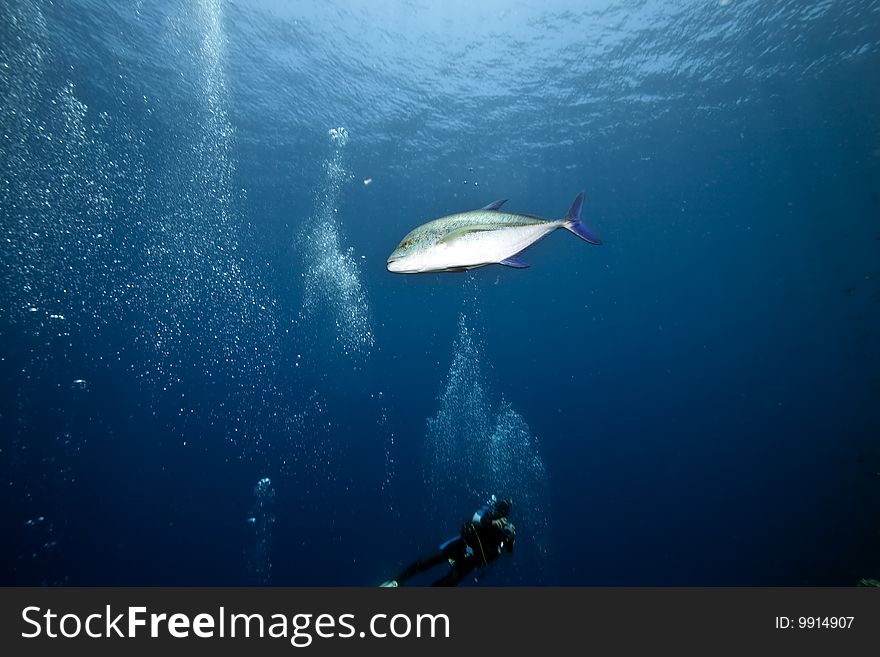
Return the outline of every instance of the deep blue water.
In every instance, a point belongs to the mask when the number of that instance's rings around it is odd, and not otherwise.
[[[417,2],[46,2],[7,0],[0,4],[0,454],[3,584],[170,584],[374,585],[452,534],[491,491],[513,496],[518,549],[479,580],[484,585],[852,585],[880,569],[880,1],[765,1]],[[596,248],[560,230],[524,253],[528,270],[492,266],[461,274],[393,275],[384,260],[403,236],[422,221],[507,198],[509,210],[560,218],[580,190],[586,191],[585,223],[605,241]]]

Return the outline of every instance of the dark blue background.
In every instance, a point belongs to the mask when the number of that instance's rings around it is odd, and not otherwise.
[[[485,584],[684,585],[846,585],[880,574],[880,378],[878,374],[880,282],[880,3],[842,0],[818,4],[736,2],[613,2],[424,7],[403,3],[137,3],[3,3],[0,42],[3,59],[2,316],[0,320],[3,584],[374,584],[455,531],[426,509],[425,421],[436,414],[463,311],[480,339],[484,384],[493,404],[508,399],[537,438],[549,478],[550,548],[541,573],[496,567]],[[508,209],[559,218],[583,188],[585,221],[606,243],[593,248],[567,234],[555,233],[525,254],[530,270],[491,267],[459,275],[394,276],[385,271],[385,258],[405,232],[424,220],[509,197]],[[303,231],[329,197],[343,248],[352,248],[376,343],[364,350],[341,350],[332,307],[301,313],[308,250]],[[264,475],[274,482],[266,537],[271,576],[254,578],[254,485]],[[327,164],[337,156],[345,169],[338,197],[328,192]],[[346,126],[349,142],[335,155],[327,130]],[[467,517],[473,509],[437,509],[437,517]],[[523,554],[529,555],[529,528],[520,525]]]

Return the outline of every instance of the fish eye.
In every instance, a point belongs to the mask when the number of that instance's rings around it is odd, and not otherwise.
[[[406,239],[400,243],[399,248],[402,249],[406,249],[410,247],[412,243],[412,240],[408,239]]]

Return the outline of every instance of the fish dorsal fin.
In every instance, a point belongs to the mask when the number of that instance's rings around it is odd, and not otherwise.
[[[482,210],[499,210],[500,208],[508,199],[502,199],[493,202],[479,209]]]

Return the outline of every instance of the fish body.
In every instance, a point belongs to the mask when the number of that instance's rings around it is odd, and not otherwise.
[[[601,244],[601,240],[589,231],[581,221],[580,216],[584,195],[580,193],[565,218],[550,220],[531,215],[504,212],[499,209],[507,199],[494,202],[480,209],[446,216],[424,223],[408,233],[388,258],[387,269],[396,273],[411,273],[463,271],[492,264],[521,268],[529,266],[515,257],[530,246],[558,228],[566,228],[591,244]]]

